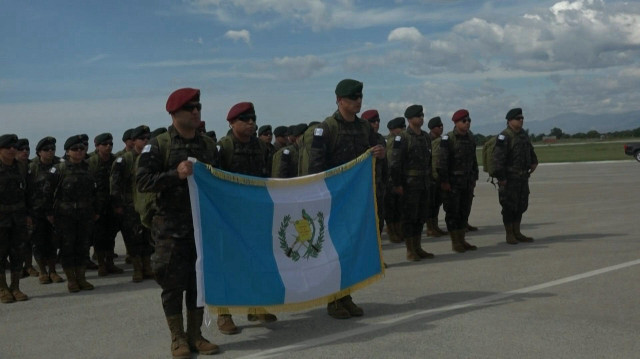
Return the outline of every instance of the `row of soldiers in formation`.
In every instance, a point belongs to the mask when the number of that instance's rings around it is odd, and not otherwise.
[[[369,149],[376,158],[376,196],[381,226],[385,218],[390,241],[405,243],[409,262],[434,257],[421,248],[420,239],[425,222],[430,237],[448,234],[438,227],[438,214],[441,203],[446,213],[445,220],[453,251],[462,252],[478,249],[465,240],[465,231],[474,229],[468,222],[478,170],[476,147],[470,128],[471,119],[468,110],[457,110],[452,117],[454,129],[442,137],[443,124],[438,116],[428,122],[429,133],[423,131],[424,111],[421,105],[410,105],[403,115],[388,122],[389,134],[386,139],[378,133],[380,120],[377,110],[364,111],[360,117],[363,84],[347,78],[338,84],[335,91],[338,110],[322,122],[284,127],[256,126],[256,110],[251,102],[237,103],[228,112],[229,133],[216,142],[214,133],[205,131],[201,117],[200,90],[187,88],[175,91],[168,97],[166,109],[173,119],[170,127],[152,132],[144,125],[124,132],[125,150],[112,155],[113,137],[107,132],[94,137],[95,152],[87,156],[88,136],[74,135],[64,143],[65,162],[55,158],[55,139],[47,136],[36,145],[37,157],[28,164],[16,160],[20,142],[15,135],[0,135],[0,256],[11,260],[11,286],[6,285],[5,260],[1,262],[0,292],[3,302],[26,299],[18,285],[28,236],[27,223],[33,226],[31,237],[41,283],[62,280],[55,270],[57,237],[59,241],[59,260],[67,277],[69,292],[94,288],[85,278],[89,244],[93,245],[98,261],[99,275],[122,272],[113,263],[115,234],[120,230],[134,268],[133,281],[154,277],[163,290],[161,298],[172,338],[172,355],[185,358],[190,350],[210,355],[219,349],[201,336],[202,310],[195,305],[195,245],[186,177],[193,172],[189,156],[227,171],[262,177],[291,177],[320,172],[348,162]],[[507,127],[497,138],[494,156],[507,243],[533,241],[520,232],[520,222],[528,202],[528,179],[538,163],[533,148],[522,128],[522,109],[512,109],[507,114]],[[330,316],[341,319],[364,315],[348,294],[329,303],[327,309]],[[137,205],[140,193],[154,193],[152,217],[146,227],[137,212],[145,214]],[[228,312],[220,309],[217,324],[223,334],[234,334],[239,331]],[[278,320],[274,315],[258,307],[248,320],[266,322]],[[184,291],[187,310],[187,333],[183,330],[182,305]]]

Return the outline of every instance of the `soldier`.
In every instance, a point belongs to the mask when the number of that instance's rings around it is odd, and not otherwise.
[[[24,260],[24,264],[22,272],[22,277],[29,277],[27,276],[38,277],[40,273],[34,268],[33,263],[33,248],[31,238],[31,234],[33,231],[33,227],[28,227],[28,232],[27,241],[24,247],[25,251],[23,256]],[[24,164],[28,167],[31,162],[29,158],[30,154],[29,140],[25,138],[21,138],[16,142],[17,149],[16,160]]]
[[[300,145],[304,134],[308,127],[306,123],[295,125],[291,132],[294,139],[293,144],[280,149],[274,154],[273,159],[272,172],[272,177],[279,178],[292,178],[298,176],[299,168],[298,170]]]
[[[421,130],[424,120],[424,114],[422,105],[411,105],[406,109],[404,114],[408,124],[407,130],[401,133],[394,138],[392,153],[389,164],[393,192],[401,196],[402,206],[402,226],[407,252],[406,257],[408,261],[419,261],[424,258],[433,258],[434,254],[424,251],[421,247],[421,235],[425,220],[428,218],[429,188],[431,177],[431,141],[428,133]]]
[[[389,178],[385,184],[386,188],[386,193],[384,202],[385,212],[385,217],[388,239],[393,243],[400,243],[404,242],[402,230],[402,226],[401,207],[402,209],[401,195],[397,194],[392,191],[392,183]],[[389,134],[386,141],[386,157],[390,159],[393,148],[394,138],[402,132],[406,127],[405,121],[404,117],[397,117],[388,122],[387,127],[389,130]]]
[[[51,168],[60,162],[59,158],[55,156],[56,144],[56,139],[52,137],[45,137],[39,141],[36,147],[36,151],[37,157],[31,162],[29,168],[33,178],[32,197],[32,207],[34,230],[32,234],[32,242],[34,246],[33,253],[40,270],[39,283],[44,284],[64,282],[64,279],[57,274],[56,269],[57,246],[54,239],[55,234],[53,226],[47,219],[47,204],[46,197],[48,194],[47,186],[50,185]]]
[[[273,165],[273,157],[276,152],[274,145],[272,143],[273,134],[272,133],[272,129],[271,125],[262,125],[258,130],[258,139],[262,141],[266,145],[268,154],[267,153],[268,159],[267,167],[271,174],[271,169]]]
[[[376,161],[376,201],[379,229],[381,234],[384,226],[384,198],[386,194],[386,185],[389,180],[388,166],[387,159],[385,158]],[[386,139],[379,133],[380,119],[378,111],[374,109],[371,109],[363,112],[361,118],[364,120],[368,121],[376,135],[377,143],[378,144],[386,148]]]
[[[197,306],[197,294],[195,264],[196,260],[196,250],[188,186],[186,178],[193,173],[193,164],[187,158],[192,157],[207,164],[216,165],[217,151],[215,144],[210,138],[196,134],[201,120],[200,90],[191,88],[183,88],[175,91],[167,98],[166,109],[172,119],[172,123],[167,132],[153,139],[143,149],[139,159],[136,175],[137,191],[155,193],[155,203],[156,211],[152,220],[151,233],[155,246],[155,252],[152,257],[152,266],[155,278],[162,289],[162,304],[172,338],[171,349],[174,358],[189,358],[191,350],[205,355],[217,353],[219,348],[202,337],[201,331],[204,309]],[[187,331],[185,334],[182,311],[183,296],[187,310]]]
[[[29,204],[30,178],[26,164],[16,160],[17,145],[18,137],[13,134],[0,135],[0,302],[5,303],[11,303],[15,301],[25,301],[29,297],[20,290],[19,285],[22,269],[24,250],[27,239],[27,226],[32,226],[32,220],[28,212]],[[5,270],[7,265],[6,258],[10,258],[11,281],[10,286],[7,286]]]
[[[289,145],[287,137],[287,127],[283,126],[278,126],[273,130],[273,134],[275,138],[275,142],[274,145],[275,151],[276,151],[288,145]]]
[[[520,242],[533,242],[533,238],[523,235],[520,231],[522,215],[527,210],[529,193],[528,179],[535,170],[538,164],[538,160],[528,136],[523,129],[524,118],[521,108],[515,108],[508,111],[506,116],[507,126],[497,138],[493,154],[496,177],[499,185],[499,201],[502,207],[502,217],[506,233],[506,241],[510,244],[516,244]]]
[[[167,132],[167,128],[165,127],[160,127],[150,132],[149,137],[149,139],[154,138],[163,133]],[[134,143],[134,148],[135,146],[135,140],[137,139],[133,139]],[[143,138],[138,138],[139,140]],[[132,132],[133,134],[133,131]]]
[[[133,147],[133,141],[131,138],[131,132],[133,131],[133,127],[125,131],[122,136],[122,141],[124,142],[125,146],[122,150],[119,151],[113,156],[118,157],[122,156],[125,152],[131,151]]]
[[[308,168],[311,146],[313,138],[313,134],[315,129],[320,123],[319,121],[311,121],[308,126],[301,138],[299,139],[298,164],[298,176],[308,175]]]
[[[220,140],[219,144],[220,168],[226,171],[260,177],[268,177],[270,170],[266,168],[268,161],[268,151],[264,142],[253,136],[256,126],[256,116],[254,105],[250,102],[242,102],[232,106],[228,113],[227,120],[231,127],[231,133]],[[228,311],[220,308],[217,323],[219,331],[224,334],[235,334],[239,331]],[[278,320],[275,315],[268,313],[264,314],[248,314],[248,321],[272,322]]]
[[[381,159],[385,157],[384,147],[378,144],[376,136],[368,122],[361,119],[357,116],[361,109],[363,96],[362,91],[364,83],[351,79],[345,79],[338,83],[335,90],[337,109],[334,114],[327,118],[315,129],[310,152],[308,173],[315,173],[321,172],[346,163],[356,158],[370,149],[376,158]],[[350,295],[347,295],[327,304],[327,310],[329,315],[337,319],[347,319],[353,316],[363,316],[363,310],[354,303]]]
[[[440,190],[440,186],[436,167],[437,163],[441,136],[443,133],[443,124],[440,117],[438,116],[430,119],[428,123],[429,133],[432,145],[432,179],[430,187],[429,216],[427,220],[427,236],[438,237],[449,234],[438,226],[438,217],[439,209],[442,204],[442,198]]]
[[[82,290],[91,290],[95,287],[85,279],[86,263],[89,252],[89,245],[93,224],[98,218],[98,207],[96,189],[97,185],[89,171],[89,163],[85,160],[87,149],[80,135],[75,135],[66,140],[64,146],[68,160],[60,163],[51,169],[51,184],[48,189],[53,192],[48,194],[47,218],[60,234],[61,240],[59,259],[67,278],[68,291],[72,293]]]
[[[113,263],[114,258],[115,238],[120,226],[112,206],[110,193],[110,178],[111,170],[115,157],[112,153],[113,145],[113,136],[109,133],[103,133],[98,135],[94,139],[94,144],[97,151],[90,156],[88,161],[90,174],[96,182],[97,186],[97,200],[98,206],[97,211],[99,218],[94,224],[93,237],[94,249],[98,262],[98,276],[104,276],[111,274],[120,274],[124,271]]]
[[[452,120],[454,124],[454,129],[446,135],[441,138],[439,154],[438,173],[442,192],[443,206],[446,213],[445,219],[452,243],[452,249],[456,252],[462,253],[468,250],[476,250],[477,247],[466,242],[465,237],[466,228],[471,208],[473,193],[478,176],[478,168],[476,154],[476,146],[474,138],[469,130],[471,123],[468,110],[460,109],[454,113]]]
[[[207,133],[206,131],[206,136],[211,138],[213,141],[213,142],[217,143],[218,142],[216,132],[214,131],[208,131]]]
[[[142,125],[135,128],[131,134],[134,144],[133,149],[119,157],[113,162],[110,179],[110,193],[115,213],[121,225],[122,236],[129,253],[133,267],[132,282],[140,282],[146,279],[154,278],[150,260],[153,249],[150,244],[151,239],[149,230],[142,225],[139,214],[135,210],[134,202],[136,198],[135,183],[136,169],[135,165],[143,149],[147,145],[150,138],[150,130],[148,126]]]

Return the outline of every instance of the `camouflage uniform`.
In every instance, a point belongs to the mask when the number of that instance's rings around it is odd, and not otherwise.
[[[438,175],[441,183],[449,183],[451,187],[450,191],[442,191],[443,207],[446,213],[445,220],[452,239],[452,243],[455,251],[460,252],[470,249],[475,249],[464,240],[464,233],[467,227],[467,222],[471,211],[471,207],[475,185],[479,174],[476,153],[476,143],[470,131],[463,135],[455,129],[441,138],[438,169]]]
[[[402,204],[402,227],[407,249],[407,259],[413,261],[433,257],[433,255],[421,249],[420,240],[423,226],[428,216],[429,192],[431,177],[431,140],[428,133],[424,131],[416,132],[409,126],[404,132],[394,138],[389,166],[391,177],[392,187],[402,187],[403,193],[401,198]]]
[[[384,205],[384,217],[386,222],[388,235],[391,242],[398,243],[403,242],[402,231],[402,196],[392,191],[393,184],[391,180],[391,176],[389,176],[384,184],[385,188]],[[386,158],[391,158],[395,136],[390,134],[387,138],[386,147]]]
[[[273,157],[273,162],[271,176],[275,178],[291,178],[299,176],[298,175],[299,145],[295,143],[277,151]]]
[[[89,158],[89,170],[95,181],[97,187],[96,191],[98,207],[96,212],[100,216],[94,225],[93,238],[92,244],[97,255],[102,256],[108,256],[112,259],[114,254],[115,242],[115,238],[119,229],[118,222],[112,206],[110,194],[110,175],[112,166],[116,157],[112,154],[109,154],[109,158],[104,162],[97,153],[93,153]]]
[[[434,151],[438,151],[440,144],[440,136],[436,137],[430,133],[430,137],[432,145],[433,162],[430,189],[429,207],[428,211],[429,215],[428,221],[431,221],[431,226],[433,227],[433,231],[432,235],[437,236],[446,235],[448,232],[441,231],[438,225],[438,219],[440,206],[443,204],[442,195],[440,188],[440,183],[436,167],[439,157],[436,158]]]
[[[508,234],[512,225],[516,239],[520,241],[532,241],[533,239],[520,234],[520,225],[523,213],[527,210],[528,206],[529,191],[528,180],[530,176],[531,166],[538,164],[538,160],[528,136],[524,131],[514,132],[508,127],[497,137],[493,155],[495,168],[494,173],[499,182],[506,181],[506,185],[499,187],[499,201],[502,207],[502,218]]]
[[[19,286],[26,243],[28,238],[27,225],[27,219],[29,215],[30,200],[29,195],[31,180],[26,164],[14,160],[12,165],[6,165],[0,161],[0,295],[4,304],[18,300],[27,300],[27,296],[19,290]],[[5,271],[7,266],[6,257],[10,258],[11,282],[10,288],[6,283]]]
[[[197,293],[195,271],[196,251],[188,185],[186,180],[178,179],[177,170],[179,163],[193,157],[204,163],[216,165],[217,151],[214,143],[210,138],[198,135],[191,139],[183,139],[172,125],[165,135],[170,136],[169,156],[165,163],[165,154],[159,151],[158,137],[151,140],[141,153],[136,174],[137,189],[141,192],[156,192],[156,203],[157,211],[152,220],[151,235],[155,244],[155,252],[152,257],[152,265],[155,278],[162,289],[161,296],[166,317],[181,315],[183,292],[186,292],[185,303],[188,311],[195,311]]]
[[[375,177],[376,185],[376,202],[378,219],[379,231],[382,232],[384,225],[385,211],[384,200],[387,193],[387,184],[389,181],[389,169],[387,160],[387,156],[383,159],[376,159]],[[376,143],[386,148],[386,139],[380,134],[376,132]]]
[[[259,177],[268,177],[271,169],[267,169],[268,159],[268,152],[265,143],[255,137],[251,137],[248,143],[239,142],[235,137],[231,134],[220,140],[219,147],[220,168],[226,171]]]

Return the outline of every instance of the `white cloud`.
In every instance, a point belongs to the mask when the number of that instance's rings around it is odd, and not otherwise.
[[[245,42],[248,46],[251,42],[250,32],[245,29],[237,31],[233,30],[231,30],[227,31],[224,36],[225,37],[235,41],[241,40]]]
[[[406,41],[410,42],[417,43],[421,42],[424,38],[418,29],[414,27],[401,27],[393,30],[389,33],[387,40],[390,41]]]
[[[307,55],[307,56],[275,58],[273,62],[276,66],[282,70],[285,78],[294,79],[300,79],[307,78],[320,71],[327,65],[327,61],[312,55]]]

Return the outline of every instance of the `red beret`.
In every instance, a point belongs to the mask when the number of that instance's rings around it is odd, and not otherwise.
[[[368,110],[362,113],[361,118],[368,121],[375,119],[379,119],[379,114],[377,110],[373,109],[369,110]]]
[[[193,100],[199,101],[200,91],[199,89],[189,88],[182,88],[173,92],[168,98],[166,104],[166,109],[168,113],[173,113],[180,109],[184,104]]]
[[[227,121],[231,122],[232,120],[236,118],[242,114],[248,113],[251,114],[255,114],[254,105],[250,102],[242,102],[235,105],[230,109],[227,117]]]
[[[468,111],[464,109],[460,109],[453,114],[452,119],[452,120],[454,123],[463,119],[469,116],[469,112]]]

